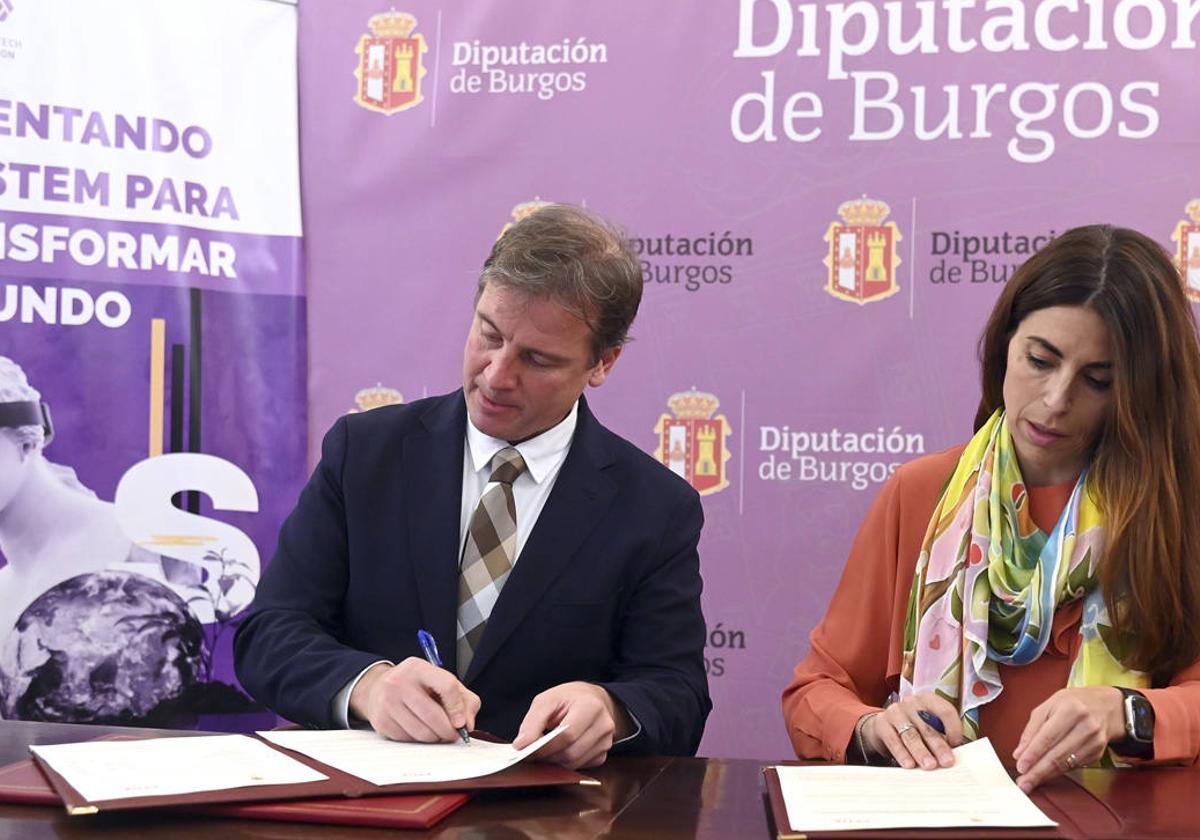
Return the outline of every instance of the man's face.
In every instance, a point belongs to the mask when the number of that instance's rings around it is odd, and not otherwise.
[[[552,300],[489,284],[480,296],[464,351],[464,389],[468,412],[474,426],[487,435],[513,443],[529,439],[561,422],[587,385],[597,387],[604,382],[621,349],[609,349],[597,363],[592,363],[591,333],[587,325]]]

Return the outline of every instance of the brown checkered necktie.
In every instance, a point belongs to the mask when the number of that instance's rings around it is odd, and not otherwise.
[[[487,486],[471,519],[463,551],[459,582],[457,641],[457,669],[460,679],[464,676],[484,631],[487,621],[514,562],[517,543],[516,513],[512,484],[526,468],[523,458],[515,448],[507,447],[496,453],[492,460],[493,469]]]

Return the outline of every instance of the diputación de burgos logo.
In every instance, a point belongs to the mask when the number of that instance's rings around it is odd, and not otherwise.
[[[704,655],[706,675],[711,678],[718,678],[726,675],[735,652],[747,649],[745,630],[725,626],[724,622],[719,621],[714,625],[706,625]]]
[[[727,230],[722,233],[712,230],[705,233],[681,232],[639,236],[630,238],[630,247],[639,258],[645,286],[669,286],[692,292],[731,285],[754,257],[754,242],[752,238]]]
[[[674,415],[661,414],[654,428],[659,440],[654,456],[672,471],[684,478],[702,496],[718,492],[729,486],[727,463],[731,457],[727,440],[732,430],[725,415],[714,416],[721,403],[714,394],[698,391],[694,387],[688,391],[673,394],[666,402]]]
[[[585,35],[547,43],[530,43],[523,40],[514,44],[494,44],[479,38],[454,42],[451,48],[452,64],[455,69],[449,83],[451,94],[529,95],[546,102],[558,96],[580,93],[586,89],[592,66],[608,62],[608,44],[589,42]]]
[[[937,287],[978,284],[1005,284],[1028,258],[1050,242],[1058,235],[1054,228],[1038,232],[992,231],[988,232],[936,229],[929,231],[930,240],[928,282]]]
[[[759,425],[759,480],[770,482],[798,481],[808,483],[839,484],[860,491],[884,482],[904,463],[926,452],[923,433],[908,431],[898,425],[855,431],[835,427],[824,429],[796,429],[786,425]]]
[[[1190,200],[1184,209],[1190,219],[1179,220],[1170,238],[1177,244],[1176,260],[1181,273],[1185,293],[1191,301],[1200,303],[1200,198]]]
[[[417,24],[417,18],[409,13],[392,10],[371,16],[368,20],[369,33],[361,36],[355,48],[358,60],[354,73],[357,85],[353,101],[365,109],[388,115],[411,109],[422,102],[421,81],[426,74],[423,58],[428,49],[422,34],[413,34]]]
[[[862,305],[885,299],[901,290],[896,281],[896,269],[900,262],[897,246],[902,237],[899,229],[894,221],[883,222],[890,210],[886,202],[863,197],[842,203],[837,210],[843,221],[832,221],[823,237],[829,248],[823,263],[828,267],[828,277],[825,289],[833,297]]]

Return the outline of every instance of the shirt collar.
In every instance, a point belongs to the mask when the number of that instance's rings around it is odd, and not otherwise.
[[[566,417],[556,425],[538,435],[515,446],[525,462],[528,473],[535,482],[540,484],[565,455],[570,446],[577,423],[579,403],[577,399]],[[485,434],[475,427],[468,414],[466,436],[473,469],[478,473],[488,468],[492,459],[497,452],[510,446],[508,442]]]

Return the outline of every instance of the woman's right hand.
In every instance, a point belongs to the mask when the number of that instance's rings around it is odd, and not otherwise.
[[[894,758],[897,764],[906,768],[920,767],[927,769],[953,766],[954,759],[951,749],[964,742],[960,717],[955,707],[943,698],[935,694],[910,695],[890,705],[870,719],[863,728],[864,745],[872,755]],[[940,719],[945,729],[944,735],[925,722],[918,714],[922,709]]]

